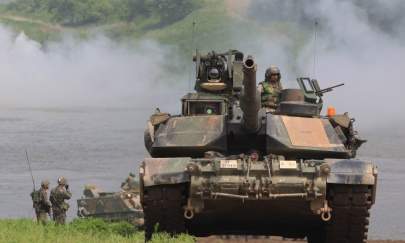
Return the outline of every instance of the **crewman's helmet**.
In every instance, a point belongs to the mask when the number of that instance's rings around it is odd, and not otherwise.
[[[281,77],[281,73],[279,68],[276,66],[271,66],[266,70],[265,74],[265,78],[266,80],[270,80],[270,77],[273,75],[278,75],[278,81],[280,81]]]

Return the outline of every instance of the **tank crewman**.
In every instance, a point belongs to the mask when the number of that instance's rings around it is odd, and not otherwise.
[[[69,208],[69,204],[64,201],[70,199],[72,195],[69,189],[69,186],[65,177],[59,177],[57,183],[58,181],[58,186],[54,188],[51,190],[50,199],[52,206],[53,216],[53,220],[58,224],[65,224],[66,216],[66,214]]]
[[[266,108],[267,112],[273,112],[277,109],[279,100],[279,98],[282,88],[281,81],[281,75],[280,70],[278,67],[274,66],[269,66],[271,67],[267,69],[265,73],[265,79],[263,82],[259,83],[258,90],[261,94],[261,99],[262,107]]]
[[[41,183],[41,187],[39,190],[31,192],[31,197],[33,202],[33,206],[35,210],[37,221],[39,223],[45,224],[47,222],[48,218],[48,213],[50,216],[51,208],[51,204],[49,200],[48,199],[49,181],[44,179]]]
[[[139,184],[134,174],[131,172],[127,178],[121,185],[121,189],[125,191],[138,191],[139,189]]]

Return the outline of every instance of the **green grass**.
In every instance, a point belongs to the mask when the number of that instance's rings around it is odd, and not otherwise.
[[[0,16],[0,21],[5,25],[13,30],[16,30],[17,33],[22,32],[24,32],[29,38],[34,40],[40,43],[43,43],[49,41],[56,41],[61,39],[61,32],[57,30],[50,28],[47,27],[40,24],[26,21],[17,21],[4,18]]]
[[[142,231],[138,231],[131,225],[127,223],[107,223],[101,220],[96,219],[88,220],[75,220],[72,222],[63,226],[56,225],[52,223],[45,225],[38,224],[28,219],[11,220],[5,219],[0,221],[0,242],[19,243],[30,243],[34,242],[43,243],[73,243],[78,242],[95,243],[132,242],[144,242],[144,234]],[[181,242],[188,243],[196,242],[193,237],[186,235],[181,235],[175,238],[170,237],[166,234],[155,234],[151,242],[160,243],[160,242],[171,243]]]

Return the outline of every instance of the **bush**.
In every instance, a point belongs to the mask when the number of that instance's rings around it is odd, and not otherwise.
[[[162,24],[170,24],[183,18],[190,13],[197,7],[196,0],[108,0],[15,0],[7,5],[7,10],[38,16],[47,16],[59,23],[67,25],[81,25],[106,22],[110,20],[132,21],[139,17],[146,18],[152,16],[156,16],[160,19]]]

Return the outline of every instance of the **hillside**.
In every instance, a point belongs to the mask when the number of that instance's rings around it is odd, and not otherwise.
[[[181,0],[192,4],[184,9],[183,14],[172,17],[162,16],[162,10],[158,11],[152,8],[145,10],[147,14],[139,14],[129,18],[128,8],[117,9],[96,20],[78,22],[74,24],[65,20],[53,12],[45,11],[41,8],[37,9],[28,9],[31,5],[27,3],[32,1],[45,2],[50,0],[16,0],[17,4],[8,4],[0,7],[0,22],[18,32],[22,31],[29,37],[41,43],[60,40],[67,34],[82,39],[86,39],[101,33],[115,40],[122,41],[134,41],[145,38],[157,40],[162,43],[177,46],[181,52],[189,54],[196,48],[205,50],[218,49],[222,50],[244,48],[248,46],[260,46],[262,40],[274,35],[280,35],[280,32],[292,39],[294,44],[299,44],[295,48],[299,48],[308,37],[304,32],[298,31],[294,26],[284,22],[274,22],[264,25],[254,20],[250,20],[245,14],[249,1],[245,0],[236,2],[229,0]],[[139,1],[143,0],[103,0],[103,2]],[[149,0],[146,2],[166,2],[166,0]],[[178,8],[170,11],[176,12]]]
[[[202,14],[209,12],[219,6],[223,5],[222,1],[202,0],[185,0],[177,1],[175,5],[173,1],[159,0],[109,0],[95,1],[91,0],[81,1],[77,0],[67,1],[72,4],[67,6],[66,1],[32,0],[17,0],[10,3],[0,5],[0,20],[3,24],[12,28],[17,32],[24,31],[29,37],[42,43],[51,40],[58,40],[63,35],[67,33],[82,38],[90,37],[96,34],[103,33],[114,39],[136,39],[146,36],[151,32],[164,42],[171,42],[173,38],[166,29],[172,29],[171,25],[178,25],[186,27],[175,32],[184,36],[186,31],[191,33],[192,29],[192,21],[184,20],[187,16],[192,15],[197,18]],[[164,34],[156,34],[160,32]]]

